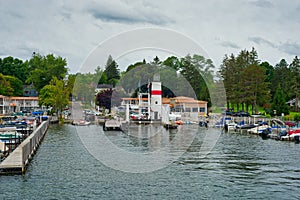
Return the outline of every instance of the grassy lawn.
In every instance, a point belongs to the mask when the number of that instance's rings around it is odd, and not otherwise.
[[[284,120],[291,121],[296,121],[298,117],[298,121],[299,120],[300,112],[290,112],[290,114],[284,117]]]
[[[300,112],[290,112],[290,114],[285,116],[284,115],[284,120],[289,121],[297,121],[297,118],[299,122],[300,118]],[[263,115],[264,113],[267,118],[271,118],[271,115],[270,114],[266,114],[264,108],[260,107],[258,108],[258,112],[262,113]],[[234,111],[237,112],[238,110],[236,106],[232,105],[231,108],[234,108]],[[252,106],[249,106],[249,109],[248,111],[251,115],[252,113]],[[240,105],[240,109],[241,111],[241,107]]]

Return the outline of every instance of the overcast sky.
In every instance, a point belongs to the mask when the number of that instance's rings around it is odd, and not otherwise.
[[[150,27],[169,29],[178,32],[195,41],[207,54],[218,68],[225,54],[237,54],[240,50],[255,47],[261,60],[270,62],[273,66],[283,58],[290,62],[296,55],[300,56],[300,0],[285,1],[281,0],[212,0],[208,1],[176,0],[143,0],[139,1],[127,0],[101,0],[89,1],[83,0],[79,1],[43,0],[0,0],[0,57],[12,56],[22,59],[30,59],[34,51],[43,55],[50,53],[66,58],[71,73],[76,72],[90,53],[99,44],[118,34],[135,29]],[[125,56],[117,60],[122,70],[129,64],[142,59],[137,54]],[[157,54],[163,59],[169,54],[153,51],[144,51],[142,55],[149,61]]]

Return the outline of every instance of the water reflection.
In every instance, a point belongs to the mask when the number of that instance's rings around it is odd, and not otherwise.
[[[300,175],[299,144],[269,140],[263,140],[254,136],[235,134],[222,134],[213,149],[204,158],[200,152],[208,136],[212,136],[218,129],[201,130],[197,127],[187,126],[185,130],[197,130],[194,140],[186,152],[176,160],[165,167],[150,173],[128,173],[107,167],[92,156],[83,144],[80,138],[87,138],[86,142],[92,140],[91,147],[96,144],[100,146],[105,142],[101,140],[102,128],[98,126],[80,127],[80,134],[75,127],[68,125],[64,126],[51,126],[42,144],[24,176],[0,176],[0,185],[1,189],[0,199],[131,199],[272,199],[299,199]],[[145,127],[133,127],[140,139],[121,132],[105,132],[106,137],[116,145],[128,152],[138,153],[153,152],[159,147],[169,147],[167,154],[172,154],[177,151],[181,151],[179,147],[184,143],[185,137],[189,137],[188,133],[180,133],[176,130],[168,131],[162,133],[150,140],[146,138],[150,134]],[[110,153],[119,153],[104,149],[102,153],[110,157],[116,156]],[[153,164],[151,161],[143,160],[148,164]],[[139,162],[133,163],[138,166]]]

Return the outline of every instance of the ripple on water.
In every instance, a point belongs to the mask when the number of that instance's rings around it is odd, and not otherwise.
[[[271,140],[263,140],[254,136],[235,134],[222,134],[211,152],[205,157],[198,156],[205,133],[199,131],[193,143],[179,159],[163,169],[154,172],[141,174],[132,174],[114,170],[107,167],[92,157],[81,143],[74,126],[66,125],[64,126],[51,126],[48,131],[40,148],[28,168],[27,173],[23,176],[0,176],[0,184],[1,190],[0,199],[136,199],[270,199],[299,199],[300,177],[300,160],[298,154],[300,146],[296,144]],[[119,132],[107,133],[107,137],[117,145],[130,151],[139,152],[149,151],[149,144],[146,138],[136,138]],[[102,130],[100,126],[91,126],[86,129],[86,134],[93,135]],[[165,132],[164,138],[173,139],[176,133]],[[168,145],[166,140],[163,145]],[[170,154],[175,152],[170,149]],[[213,131],[217,131],[213,129],[208,131]]]

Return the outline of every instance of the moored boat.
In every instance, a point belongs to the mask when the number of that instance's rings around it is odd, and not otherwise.
[[[84,120],[80,120],[76,121],[73,121],[72,124],[76,126],[85,126],[90,125],[91,122]]]

